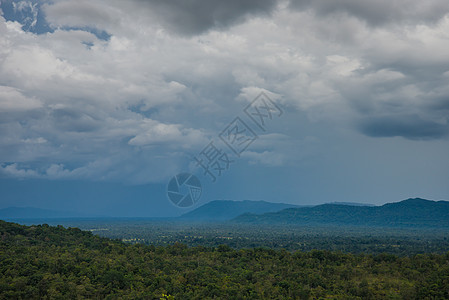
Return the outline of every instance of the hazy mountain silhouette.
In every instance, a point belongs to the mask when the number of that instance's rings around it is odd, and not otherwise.
[[[234,218],[233,222],[247,223],[276,224],[317,225],[345,225],[368,226],[409,227],[449,227],[449,201],[433,201],[417,198],[394,203],[388,203],[381,206],[355,206],[335,204],[325,204],[312,207],[290,208],[280,211],[261,214],[247,213]]]
[[[89,215],[81,213],[76,212],[53,210],[45,209],[30,207],[10,207],[6,208],[0,209],[0,219],[24,219],[37,218],[35,219],[42,218],[69,218],[84,217],[88,217]]]
[[[358,206],[376,206],[373,204],[362,203],[354,202],[340,202],[334,201],[336,202],[330,202],[325,204],[334,204],[341,205]]]
[[[262,201],[254,201],[246,200],[242,201],[222,200],[216,200],[205,204],[196,209],[185,214],[179,217],[179,219],[186,220],[211,221],[223,221],[232,219],[244,213],[263,214],[263,213],[279,211],[288,208],[299,207],[299,206],[290,204],[280,203],[274,203]]]

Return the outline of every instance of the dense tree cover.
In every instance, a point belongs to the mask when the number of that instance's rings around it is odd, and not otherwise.
[[[402,299],[438,299],[449,298],[449,254],[425,254],[401,257],[390,254],[369,255],[315,250],[307,252],[292,252],[262,248],[256,248],[235,250],[226,245],[215,247],[191,247],[178,243],[168,246],[160,246],[136,244],[125,244],[119,241],[99,237],[75,228],[52,227],[47,225],[25,226],[0,221],[0,299],[72,299],[81,298],[178,299],[198,299],[211,298],[234,299],[298,299],[327,298],[346,299],[350,298],[369,299],[381,298]]]
[[[120,239],[128,243],[143,243],[149,245],[171,245],[177,242],[185,244],[190,247],[200,246],[215,247],[221,244],[225,244],[235,249],[262,247],[292,251],[329,250],[356,253],[366,253],[373,254],[388,253],[402,256],[429,253],[446,253],[449,249],[449,241],[448,230],[442,229],[393,228],[349,226],[294,226],[272,225],[230,224],[225,222],[217,223],[158,221],[140,219],[98,219],[96,220],[59,220],[53,224],[63,224],[88,230],[100,236],[116,239]]]

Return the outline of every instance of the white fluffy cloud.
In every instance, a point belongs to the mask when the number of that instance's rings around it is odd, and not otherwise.
[[[30,98],[25,96],[18,90],[14,88],[5,86],[0,86],[0,113],[11,113],[37,109],[42,107],[42,102],[35,98]]]

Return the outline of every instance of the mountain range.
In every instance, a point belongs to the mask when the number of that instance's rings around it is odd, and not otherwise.
[[[90,217],[90,215],[80,213],[76,212],[64,211],[44,209],[32,207],[8,207],[6,208],[0,209],[0,219],[18,219],[41,218],[71,218]]]
[[[270,224],[308,226],[367,226],[392,227],[449,228],[449,201],[434,201],[417,198],[411,198],[398,202],[385,204],[381,206],[364,205],[359,203],[335,202],[313,206],[299,206],[291,204],[247,200],[243,201],[219,200],[209,202],[179,217],[170,219],[177,221],[196,221],[201,222],[205,221],[230,222],[244,224]],[[0,210],[0,219],[39,219],[101,217],[84,215],[79,213],[26,207],[8,207]]]
[[[217,200],[206,203],[196,209],[184,214],[177,219],[184,220],[207,221],[223,221],[230,220],[245,213],[260,214],[271,212],[274,212],[289,208],[296,208],[301,207],[296,205],[281,203],[275,203],[263,201],[254,201],[246,200],[242,201],[222,200]]]
[[[443,228],[449,228],[449,201],[434,201],[417,198],[411,198],[395,203],[388,203],[381,206],[357,206],[334,204],[326,204],[310,207],[289,208],[276,212],[271,212],[262,214],[246,213],[235,218],[231,221],[238,223],[265,224],[296,225],[337,225],[360,226],[404,227],[420,227]]]

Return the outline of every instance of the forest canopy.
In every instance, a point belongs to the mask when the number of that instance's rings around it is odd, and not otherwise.
[[[89,232],[74,228],[55,227],[47,225],[26,226],[0,221],[0,298],[45,299],[105,298],[152,299],[199,299],[210,298],[233,299],[305,299],[330,297],[338,299],[352,298],[371,299],[380,297],[405,299],[430,298],[449,298],[449,254],[423,254],[400,257],[390,254],[355,254],[318,250],[293,252],[263,248],[233,249],[225,244],[215,247],[189,247],[181,243],[165,246],[126,244],[120,241],[96,236]]]

